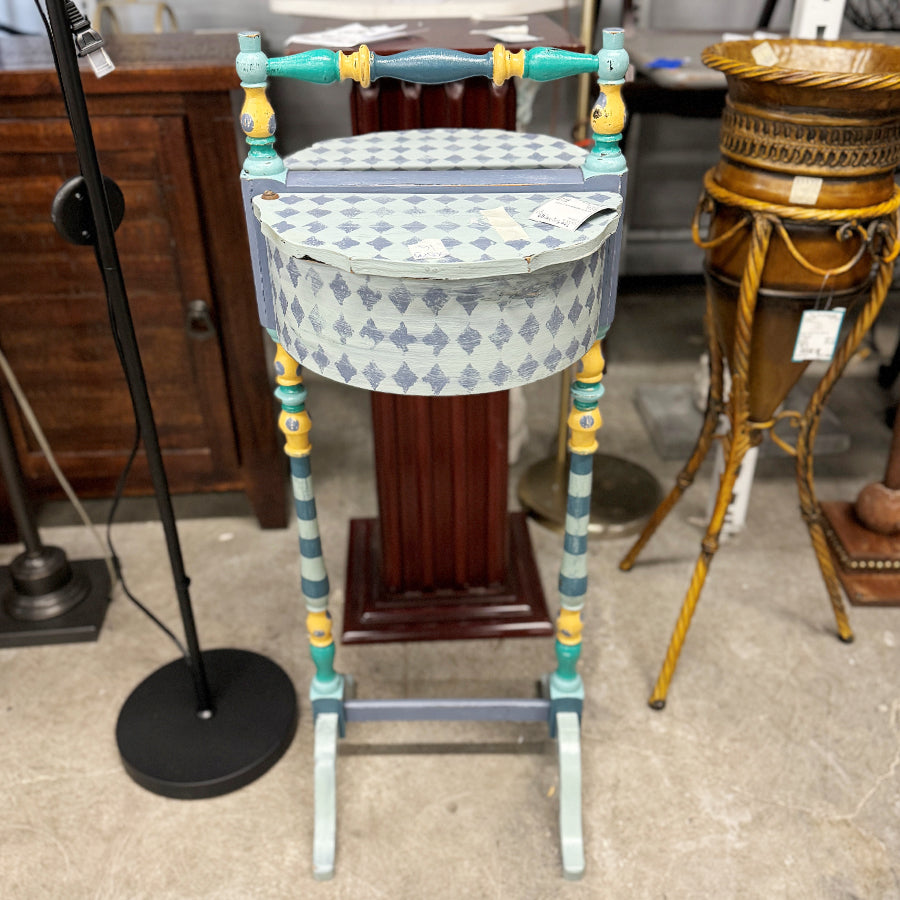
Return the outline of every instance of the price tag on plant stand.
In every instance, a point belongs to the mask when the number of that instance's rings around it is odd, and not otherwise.
[[[842,306],[829,310],[807,310],[803,312],[792,357],[793,362],[818,361],[829,361],[833,357],[845,311]]]

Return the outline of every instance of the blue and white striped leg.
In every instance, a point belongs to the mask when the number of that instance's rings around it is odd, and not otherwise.
[[[597,448],[596,434],[601,422],[597,403],[602,394],[603,358],[598,340],[582,359],[582,368],[572,386],[573,408],[567,423],[572,433],[568,444],[570,456],[564,547],[559,579],[560,603],[556,640],[557,670],[550,675],[551,729],[558,741],[560,773],[560,838],[564,876],[569,879],[578,879],[584,874],[585,862],[582,828],[580,723],[584,697],[584,685],[577,668],[582,646],[582,615],[587,589],[587,545],[592,485],[593,455]]]
[[[336,742],[344,727],[344,678],[334,670],[335,649],[331,617],[328,610],[329,582],[322,553],[310,464],[310,419],[305,407],[306,390],[303,384],[299,365],[279,344],[275,357],[276,395],[283,406],[278,425],[285,436],[285,452],[290,460],[292,487],[299,534],[301,590],[307,612],[306,621],[312,658],[316,671],[309,688],[315,722],[315,771],[314,876],[321,880],[333,876],[336,838]]]

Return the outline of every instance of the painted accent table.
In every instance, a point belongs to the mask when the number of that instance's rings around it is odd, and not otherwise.
[[[251,149],[243,168],[243,187],[261,323],[278,343],[275,368],[299,526],[301,583],[315,673],[310,690],[315,722],[315,826],[313,866],[317,879],[333,875],[336,827],[336,749],[347,723],[370,721],[545,721],[558,743],[560,771],[560,834],[564,875],[577,879],[585,869],[581,819],[580,722],[585,688],[577,671],[587,580],[586,554],[592,462],[598,428],[603,362],[600,345],[614,314],[625,170],[618,144],[625,115],[619,92],[628,62],[621,29],[608,29],[598,56],[541,48],[511,54],[500,45],[482,56],[428,48],[383,58],[363,47],[351,55],[320,50],[269,61],[261,52],[258,33],[242,33],[237,66],[247,98],[240,119]],[[527,384],[580,362],[582,367],[572,387],[569,506],[559,585],[561,609],[556,632],[557,670],[546,677],[546,696],[535,699],[355,700],[348,696],[348,678],[334,671],[335,647],[328,604],[329,585],[320,543],[310,465],[310,427],[300,366],[349,385],[406,396],[466,396]],[[267,76],[284,75],[323,84],[350,76],[364,86],[382,75],[428,84],[485,74],[499,84],[512,74],[544,81],[585,72],[602,73],[600,101],[593,113],[596,146],[587,156],[550,138],[496,131],[442,129],[326,142],[299,155],[289,170],[274,149],[274,115],[265,94]],[[601,210],[574,231],[529,218],[544,203],[567,196],[596,203]],[[491,161],[492,168],[470,168],[472,160]]]

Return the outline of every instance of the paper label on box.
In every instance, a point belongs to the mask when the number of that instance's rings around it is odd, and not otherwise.
[[[530,219],[570,230],[576,230],[591,216],[603,210],[611,210],[616,208],[612,200],[608,203],[598,202],[569,195],[547,201],[532,212]]]
[[[764,41],[752,47],[751,54],[755,62],[761,66],[774,66],[778,61],[777,55],[771,45],[768,41]]]
[[[513,219],[504,207],[499,207],[482,211],[482,215],[489,224],[496,230],[500,237],[504,241],[527,240],[527,234],[520,224]]]
[[[803,312],[792,357],[792,362],[817,361],[829,361],[833,356],[846,308],[838,307],[830,310],[807,310]]]
[[[443,258],[449,254],[449,252],[440,239],[425,239],[416,243],[407,245],[411,256],[414,260],[426,260]]]
[[[795,176],[792,181],[789,202],[795,205],[813,205],[817,202],[819,194],[823,184],[823,179],[820,177],[804,176]]]

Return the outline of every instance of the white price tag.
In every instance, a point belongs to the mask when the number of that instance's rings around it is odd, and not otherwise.
[[[438,259],[447,256],[449,252],[440,239],[425,239],[416,243],[408,245],[408,247],[411,257],[416,260],[423,260]]]
[[[846,308],[839,307],[831,310],[805,310],[802,315],[792,358],[793,362],[816,361],[829,361],[833,356]]]
[[[546,202],[533,211],[530,218],[535,221],[575,231],[591,216],[603,210],[614,210],[615,206],[612,198],[608,203],[594,201],[570,195],[566,195]]]
[[[751,53],[755,62],[761,66],[774,66],[778,61],[777,56],[771,44],[767,41],[763,41],[752,48]]]
[[[812,206],[816,203],[824,181],[821,177],[805,176],[795,176],[792,181],[789,199],[790,203],[796,205],[807,205]]]

